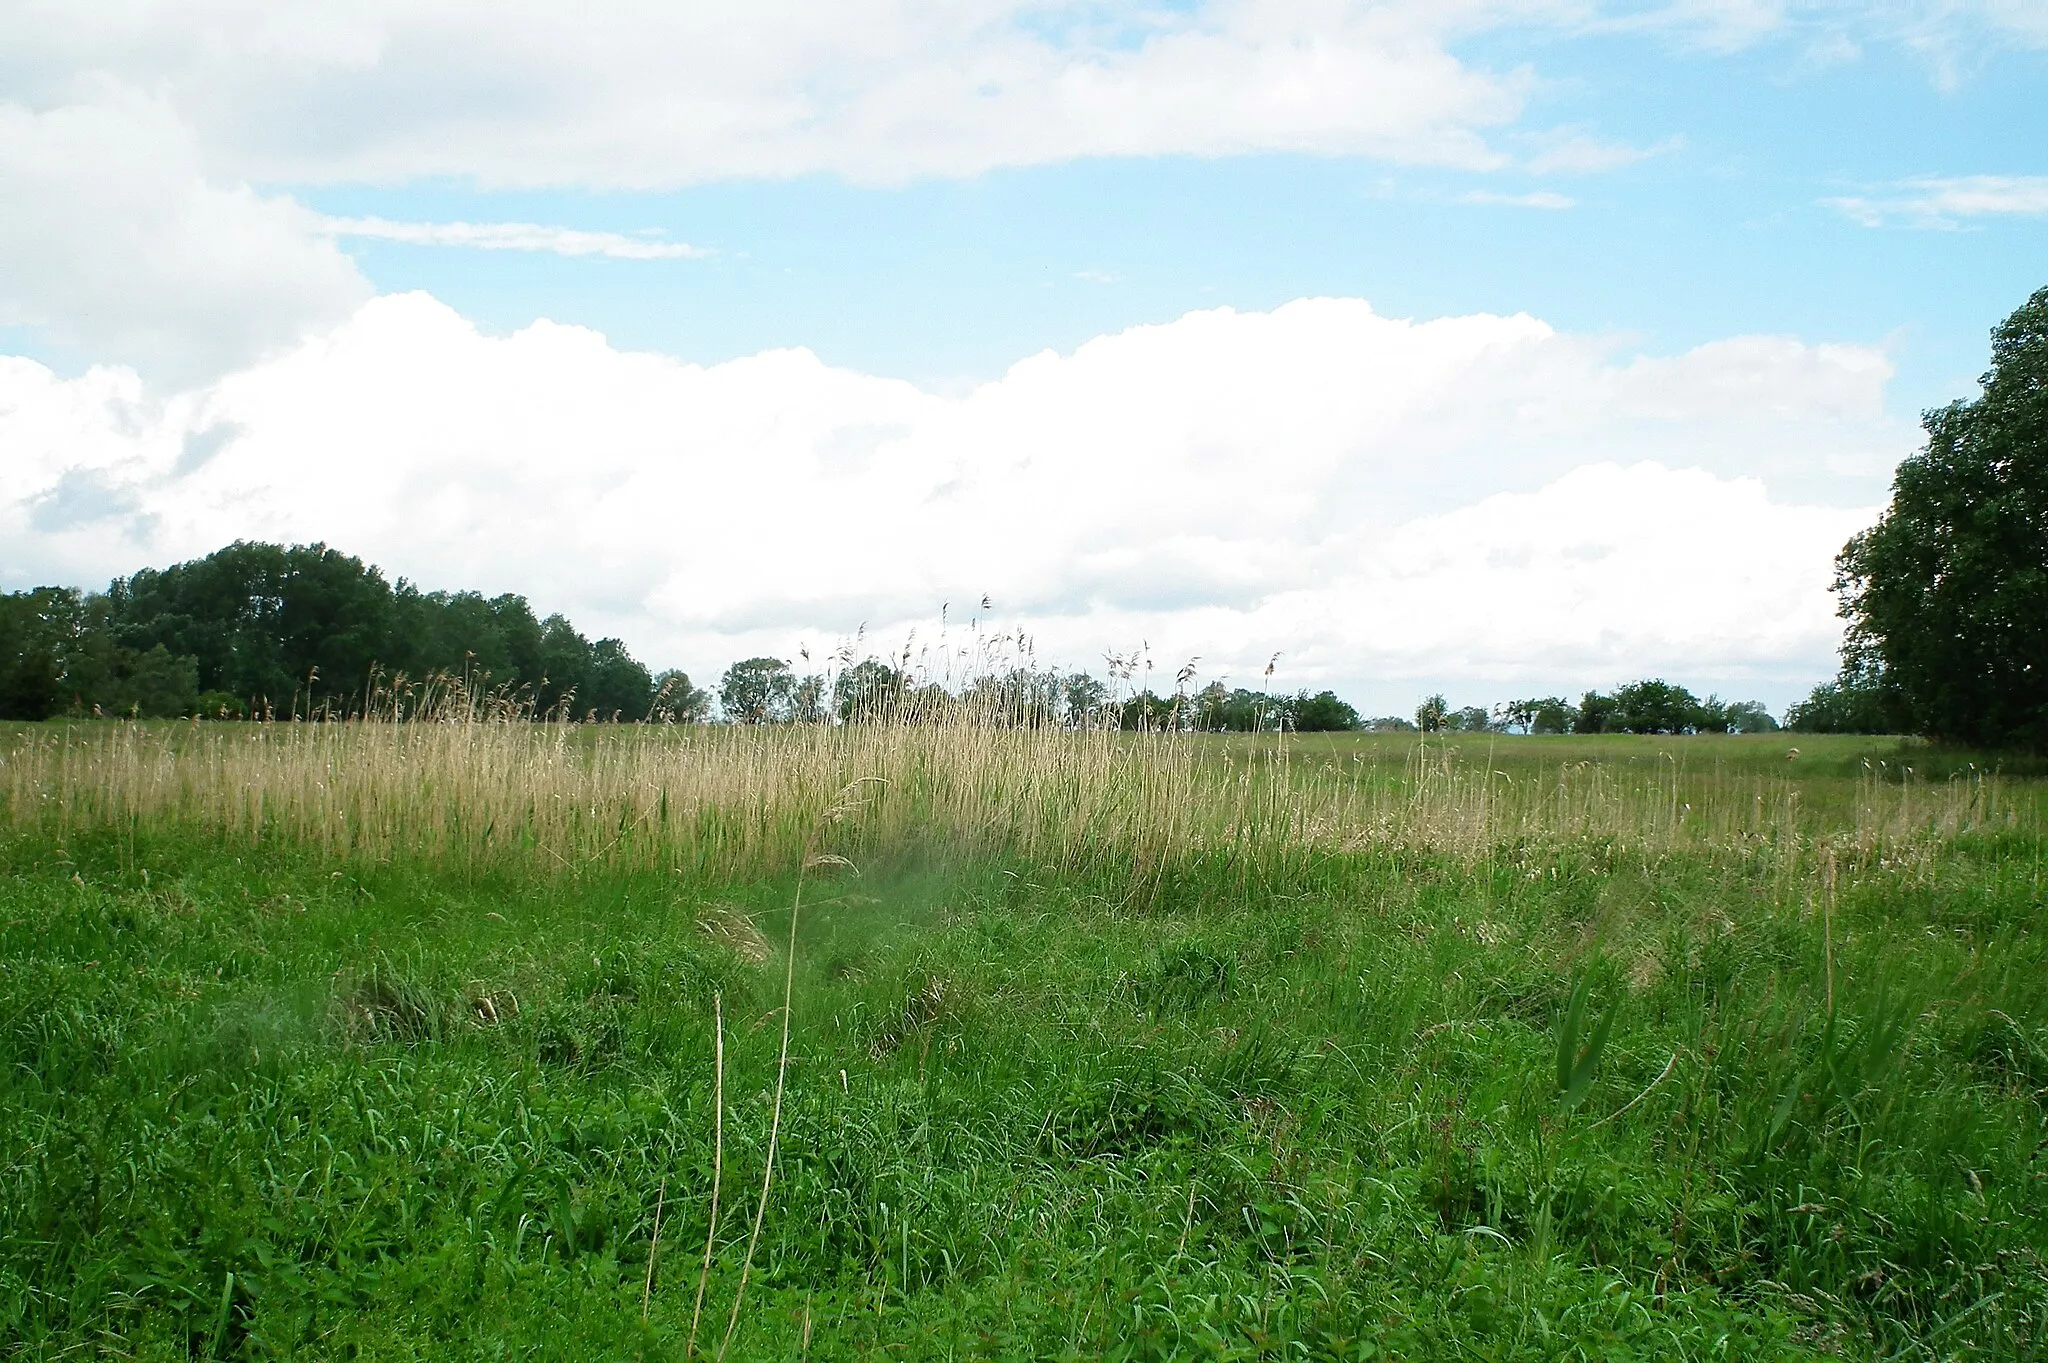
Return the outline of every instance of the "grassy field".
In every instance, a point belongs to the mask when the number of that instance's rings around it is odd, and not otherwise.
[[[2048,982],[2040,895],[2047,782],[1894,740],[1823,738],[1225,738],[1042,734],[961,726],[658,730],[424,722],[410,725],[41,726],[0,736],[0,1324],[9,1356],[429,1358],[2026,1358],[2048,1354]]]

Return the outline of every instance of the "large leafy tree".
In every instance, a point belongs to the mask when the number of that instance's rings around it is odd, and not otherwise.
[[[579,706],[598,719],[632,721],[648,717],[655,692],[654,681],[647,668],[631,657],[623,642],[616,638],[604,638],[591,645],[585,687]]]
[[[1836,562],[1842,614],[1849,620],[1844,687],[1859,684],[1902,721],[1935,737],[1986,745],[2048,746],[2048,288],[2042,288],[1992,333],[1992,368],[1981,378],[1981,396],[1925,414],[1926,448],[1898,466],[1891,505],[1876,524],[1849,541]]]
[[[908,683],[906,675],[884,662],[870,657],[838,673],[833,684],[833,698],[838,716],[846,722],[890,718],[901,701]]]
[[[1706,727],[1702,704],[1687,688],[1657,679],[1631,683],[1617,688],[1612,697],[1612,708],[1603,721],[1604,730],[1644,734],[1680,734]],[[1715,721],[1725,728],[1725,719],[1717,716]]]
[[[725,671],[720,684],[720,704],[729,720],[739,723],[753,724],[786,722],[791,718],[796,679],[787,662],[769,657],[758,657],[735,662]]]
[[[58,712],[66,703],[66,677],[83,615],[79,592],[64,588],[46,587],[0,596],[0,720],[38,720]]]
[[[1361,725],[1354,707],[1343,701],[1331,691],[1326,690],[1313,695],[1301,694],[1296,697],[1292,706],[1294,726],[1301,732],[1332,732],[1353,730]]]
[[[650,709],[651,716],[655,721],[684,724],[700,722],[708,716],[712,701],[710,694],[693,685],[687,673],[677,669],[667,669],[654,677],[655,692]]]

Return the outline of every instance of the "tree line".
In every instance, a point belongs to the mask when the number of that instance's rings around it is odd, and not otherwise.
[[[616,638],[589,639],[558,613],[539,618],[523,596],[422,590],[403,579],[391,584],[378,568],[322,544],[295,546],[238,542],[199,559],[118,579],[103,593],[49,586],[0,596],[0,718],[33,720],[60,715],[251,718],[358,712],[376,696],[379,682],[449,676],[518,700],[534,713],[585,718],[702,717],[710,701],[680,673],[651,674]]]
[[[1281,693],[1214,683],[1190,691],[1191,666],[1172,695],[1142,688],[1129,695],[1087,672],[1025,667],[997,668],[954,691],[881,659],[844,660],[829,672],[801,674],[784,659],[757,657],[734,662],[711,688],[700,688],[680,669],[653,673],[616,638],[589,639],[560,613],[540,617],[522,595],[424,590],[325,544],[290,546],[238,541],[206,557],[114,580],[103,593],[47,586],[0,596],[0,719],[34,720],[67,715],[240,718],[347,715],[404,705],[408,685],[453,678],[464,694],[497,697],[512,713],[587,721],[784,723],[935,719],[966,714],[994,723],[1158,731],[1289,732],[1489,730],[1537,733],[1747,731],[1775,727],[1762,705],[1695,700],[1686,689],[1652,681],[1587,695],[1574,707],[1555,697],[1454,710],[1434,696],[1408,719],[1367,719],[1332,691]],[[1112,678],[1128,679],[1131,667],[1112,658]]]

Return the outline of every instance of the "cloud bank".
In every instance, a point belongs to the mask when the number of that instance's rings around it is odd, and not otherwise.
[[[1631,358],[1523,315],[1393,320],[1355,299],[1304,299],[1268,313],[1205,311],[1021,360],[999,379],[954,398],[827,365],[805,350],[773,351],[709,367],[614,349],[592,331],[546,323],[491,337],[428,295],[382,296],[292,352],[162,401],[128,371],[104,367],[67,381],[24,359],[0,361],[0,523],[0,579],[85,582],[207,551],[235,537],[330,541],[428,585],[513,590],[627,641],[649,661],[705,669],[749,653],[825,648],[861,627],[887,647],[933,627],[941,606],[994,597],[996,617],[1037,637],[1041,655],[1081,665],[1144,643],[1167,670],[1198,654],[1204,676],[1253,677],[1276,650],[1288,685],[1332,685],[1386,706],[1436,684],[1464,693],[1601,683],[1653,672],[1782,700],[1829,670],[1837,633],[1827,589],[1832,553],[1867,518],[1913,432],[1883,415],[1883,353],[1764,337],[1733,338],[1675,356]]]

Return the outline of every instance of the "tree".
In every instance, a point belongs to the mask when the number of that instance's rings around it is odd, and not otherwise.
[[[1119,724],[1123,730],[1157,732],[1174,728],[1179,709],[1175,699],[1158,695],[1147,689],[1127,699],[1121,706]]]
[[[1899,697],[1874,677],[1875,665],[1869,657],[1850,656],[1838,680],[1818,685],[1806,700],[1792,706],[1786,716],[1786,727],[1798,732],[1841,733],[1892,733],[1906,727],[1899,714]]]
[[[538,655],[538,671],[533,684],[535,706],[538,713],[573,719],[591,711],[593,707],[585,697],[591,672],[592,656],[590,641],[578,632],[564,615],[555,612],[541,622]]]
[[[380,662],[389,673],[401,673],[418,681],[438,674],[458,677],[470,688],[514,692],[539,686],[545,671],[542,659],[543,627],[524,597],[510,593],[488,598],[477,592],[423,592],[402,578],[393,590],[391,631]]]
[[[45,587],[0,596],[0,720],[39,720],[59,712],[67,704],[66,680],[69,658],[80,624],[83,609],[77,591],[64,588]]]
[[[656,722],[671,723],[696,723],[706,719],[711,703],[711,696],[693,685],[687,673],[673,668],[662,672],[654,678],[655,694],[650,706],[649,717]]]
[[[1467,732],[1487,732],[1495,729],[1487,708],[1479,706],[1466,706],[1451,712],[1446,718],[1444,727],[1454,731]]]
[[[378,570],[323,544],[290,547],[239,541],[212,554],[162,570],[143,569],[109,587],[114,642],[143,654],[160,644],[171,654],[195,658],[199,687],[246,697],[276,713],[310,712],[319,696],[336,697],[346,706],[361,694],[388,643],[393,621],[392,592]]]
[[[738,723],[751,724],[787,722],[790,718],[795,679],[787,662],[769,657],[757,657],[733,663],[725,672],[720,683],[720,703],[728,719]]]
[[[795,679],[791,692],[791,717],[795,722],[819,724],[828,722],[832,713],[825,676],[813,673]]]
[[[1701,702],[1686,688],[1660,680],[1644,680],[1619,687],[1612,697],[1612,709],[1605,722],[1606,730],[1642,734],[1681,734],[1699,730],[1704,717]]]
[[[1065,722],[1072,727],[1091,727],[1103,724],[1105,717],[1112,708],[1110,691],[1106,684],[1087,673],[1077,671],[1068,675],[1061,684]]]
[[[1757,701],[1744,701],[1727,704],[1725,711],[1726,731],[1740,734],[1770,733],[1780,730],[1779,723],[1762,703]]]
[[[1524,733],[1558,734],[1570,731],[1572,720],[1572,708],[1563,698],[1554,696],[1511,701],[1495,708],[1495,717],[1498,722],[1510,729],[1520,728]]]
[[[1361,722],[1355,708],[1338,698],[1332,691],[1326,690],[1312,696],[1302,693],[1296,697],[1293,707],[1294,727],[1301,732],[1327,732],[1356,730]]]
[[[72,588],[44,587],[0,597],[0,718],[34,720],[67,713],[159,718],[188,716],[198,710],[197,665],[193,656],[173,653],[160,643],[143,650],[117,644],[110,622],[111,606],[107,596],[83,594]]]
[[[1849,621],[1844,668],[1874,678],[1882,702],[1913,727],[1938,738],[1987,745],[2048,746],[2048,288],[2042,288],[1992,332],[1992,367],[1981,379],[1981,395],[1925,414],[1926,447],[1899,464],[1890,505],[1876,524],[1850,540],[1836,561],[1840,613]]]
[[[909,679],[901,672],[880,660],[868,658],[841,672],[834,680],[832,691],[834,706],[841,720],[849,723],[890,719],[900,705]]]
[[[1221,682],[1214,682],[1189,700],[1193,726],[1206,732],[1259,732],[1287,727],[1298,728],[1297,710],[1307,697],[1281,698],[1244,688],[1226,689]]]
[[[1614,698],[1595,691],[1588,691],[1583,694],[1572,723],[1572,732],[1582,734],[1594,734],[1608,731],[1616,707]]]
[[[1434,694],[1424,700],[1417,708],[1415,719],[1416,725],[1423,733],[1433,733],[1445,728],[1450,714],[1447,702],[1442,694]]]
[[[1062,720],[1064,682],[1057,674],[1026,667],[1018,667],[976,677],[959,697],[964,709],[979,722],[992,725],[1034,727],[1057,725]]]
[[[590,646],[585,675],[585,689],[579,706],[600,720],[638,720],[648,716],[654,691],[653,680],[645,666],[633,659],[621,639],[605,638]]]

